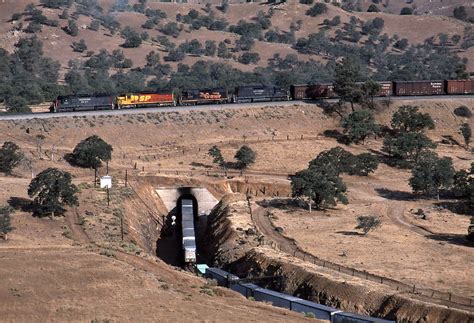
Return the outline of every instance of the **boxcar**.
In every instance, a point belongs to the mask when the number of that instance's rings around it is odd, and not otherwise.
[[[260,286],[250,283],[242,283],[236,282],[238,283],[231,283],[229,287],[233,290],[245,296],[246,298],[255,296],[254,295],[253,291],[261,287],[258,287]]]
[[[179,99],[179,103],[183,105],[190,105],[212,103],[226,103],[231,102],[227,90],[223,88],[217,88],[215,89],[196,89],[186,90],[182,91]]]
[[[56,100],[54,100],[50,110],[53,112],[67,112],[76,111],[99,110],[109,110],[113,109],[113,97],[111,96],[100,95],[88,96],[84,95],[78,96],[71,95],[69,96],[58,96]]]
[[[283,89],[277,87],[269,86],[240,86],[235,89],[235,96],[234,101],[238,103],[249,102],[277,101],[282,101],[289,100],[289,96],[287,91]]]
[[[446,83],[446,93],[449,94],[474,94],[474,80],[447,80]]]
[[[444,81],[440,81],[394,81],[394,92],[396,96],[406,96],[429,95],[441,95],[446,93],[445,90]]]
[[[296,85],[291,85],[290,88],[290,95],[293,100],[302,100],[309,99],[309,97],[307,95],[307,91],[310,85],[306,84],[300,84]]]
[[[131,93],[121,95],[116,98],[116,106],[118,109],[127,108],[148,107],[155,106],[172,106],[176,105],[175,95],[172,93]]]
[[[207,278],[216,280],[219,286],[229,287],[229,281],[238,281],[240,277],[238,277],[218,268],[207,268],[206,270],[205,277]]]
[[[334,87],[332,83],[322,83],[324,84],[320,84],[310,85],[308,88],[306,92],[309,99],[333,98],[337,96],[335,92],[334,91]]]
[[[303,313],[313,313],[316,319],[326,320],[331,321],[332,315],[340,311],[340,310],[330,307],[301,299],[299,299],[291,302],[291,310],[296,312]]]
[[[291,309],[292,302],[298,300],[296,297],[266,289],[262,288],[258,288],[253,291],[253,296],[256,301],[270,302],[272,305],[289,309]]]
[[[395,322],[382,319],[366,316],[350,313],[344,312],[340,312],[334,313],[332,319],[331,323],[384,323]]]

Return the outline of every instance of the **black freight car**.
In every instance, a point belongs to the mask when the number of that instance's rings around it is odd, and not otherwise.
[[[56,100],[54,100],[50,108],[51,112],[67,112],[76,111],[99,110],[109,110],[113,109],[114,101],[112,96],[102,95],[94,95],[90,96],[88,95],[80,96],[71,95],[67,96],[58,96]]]
[[[441,80],[437,80],[433,81],[393,81],[394,89],[394,94],[397,96],[402,96],[435,95],[439,95],[446,94],[445,87],[445,81]]]
[[[287,91],[283,89],[277,87],[269,86],[240,86],[235,89],[235,96],[234,101],[237,103],[252,102],[275,101],[285,101],[289,100],[289,96]]]
[[[194,105],[198,104],[221,103],[228,103],[231,101],[228,94],[227,90],[223,88],[217,88],[213,89],[199,89],[183,90],[179,98],[179,105]]]

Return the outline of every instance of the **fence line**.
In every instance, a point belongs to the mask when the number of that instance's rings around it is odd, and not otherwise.
[[[367,272],[367,271],[345,266],[326,260],[320,258],[300,249],[299,247],[293,244],[289,245],[293,247],[283,246],[267,237],[262,242],[262,244],[267,245],[276,250],[284,252],[294,256],[294,257],[314,264],[326,268],[355,277],[378,283],[389,286],[396,289],[397,291],[424,296],[436,300],[441,300],[453,306],[460,305],[467,307],[473,307],[474,303],[473,298],[458,295],[448,292],[444,292],[437,290],[404,283],[394,279],[381,276]],[[254,217],[250,201],[247,199],[252,219],[254,221]],[[270,221],[270,222],[274,228],[274,224]],[[289,239],[287,238],[282,235],[282,238]]]

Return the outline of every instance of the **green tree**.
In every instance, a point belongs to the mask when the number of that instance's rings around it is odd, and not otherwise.
[[[127,26],[122,30],[121,35],[125,38],[125,42],[122,46],[126,48],[135,48],[140,46],[142,42],[142,38],[139,33],[131,28],[132,27]]]
[[[307,198],[314,203],[317,209],[323,209],[327,207],[337,205],[338,201],[344,204],[349,203],[345,194],[347,189],[344,183],[336,172],[328,168],[321,168],[311,167],[302,171],[298,172],[291,178],[292,194],[293,197],[303,197]]]
[[[427,136],[422,133],[416,132],[404,132],[392,137],[388,136],[384,138],[383,146],[382,150],[388,153],[392,157],[397,158],[400,162],[400,166],[407,166],[413,162],[417,162],[419,157],[421,153],[436,148],[436,144],[431,141]]]
[[[3,236],[3,240],[8,240],[8,233],[12,231],[14,229],[11,225],[11,216],[14,211],[10,206],[2,206],[4,207],[0,207],[0,232]]]
[[[249,147],[245,145],[243,145],[236,153],[234,158],[237,159],[239,168],[245,169],[255,162],[256,158],[256,153]]]
[[[362,229],[364,233],[364,235],[367,235],[369,231],[374,230],[381,226],[381,221],[378,217],[370,215],[365,215],[357,217],[357,221],[358,223],[355,229]]]
[[[413,9],[408,7],[403,7],[401,10],[400,15],[412,15],[413,13]]]
[[[343,131],[347,136],[349,141],[357,144],[361,142],[364,143],[365,139],[370,135],[375,134],[379,131],[379,126],[375,123],[375,119],[372,111],[366,109],[362,109],[353,112],[349,115],[343,118],[341,124],[344,130]]]
[[[375,4],[371,4],[368,8],[367,12],[380,12],[380,10]]]
[[[306,14],[310,16],[315,17],[322,14],[327,12],[328,9],[326,4],[324,3],[316,3],[314,6],[306,11]]]
[[[379,95],[381,89],[381,85],[371,79],[370,79],[368,80],[362,84],[362,90],[364,98],[364,100],[366,104],[370,109],[375,109],[374,98]]]
[[[454,18],[464,21],[467,21],[468,19],[468,14],[465,7],[464,6],[454,7],[453,14]]]
[[[229,52],[227,47],[225,43],[221,41],[218,45],[217,56],[221,58],[230,58],[231,54]]]
[[[309,162],[309,168],[330,168],[339,174],[340,173],[347,173],[352,167],[354,155],[340,147],[334,147],[330,149],[319,153],[317,157]]]
[[[424,113],[418,112],[419,107],[407,105],[399,107],[397,111],[393,114],[391,122],[391,126],[395,129],[402,132],[418,132],[422,131],[426,129],[434,129],[435,127],[434,121],[428,113]]]
[[[208,56],[215,56],[217,50],[217,46],[215,41],[210,40],[206,40],[205,45],[205,55]]]
[[[472,131],[471,128],[468,123],[463,123],[460,129],[460,131],[463,136],[466,146],[469,146],[471,139],[472,135]]]
[[[64,9],[60,15],[59,14],[59,18],[64,20],[69,19],[69,14],[67,9]]]
[[[28,195],[32,198],[34,198],[34,213],[41,217],[48,215],[54,216],[59,214],[63,214],[65,210],[63,206],[73,206],[78,205],[78,200],[76,194],[78,192],[78,188],[72,183],[72,178],[70,173],[54,168],[48,168],[37,175],[31,182],[28,189]]]
[[[409,183],[414,193],[420,193],[428,195],[435,195],[439,201],[439,192],[441,188],[449,188],[452,186],[455,173],[452,162],[452,159],[446,157],[440,158],[434,153],[430,152],[422,155],[416,163],[412,170],[412,175],[409,181]]]
[[[30,113],[32,112],[28,105],[27,104],[27,100],[23,97],[17,96],[13,96],[8,98],[7,99],[5,103],[6,103],[7,112],[12,113]]]
[[[354,157],[351,167],[348,172],[350,175],[367,176],[378,168],[379,162],[378,158],[374,155],[369,153],[362,153]]]
[[[336,65],[335,72],[334,90],[336,94],[340,97],[340,102],[349,102],[351,105],[352,111],[354,111],[354,103],[361,103],[364,94],[360,86],[356,82],[361,76],[360,69],[359,65],[355,63],[355,61],[351,59],[345,58],[343,61]]]
[[[160,55],[154,51],[152,51],[148,53],[146,57],[146,66],[149,67],[155,67],[160,64]]]
[[[83,38],[78,42],[73,42],[72,47],[74,52],[78,52],[81,53],[87,50],[87,46]]]
[[[213,158],[213,163],[217,164],[222,167],[225,166],[225,161],[219,148],[215,145],[209,149],[208,154],[210,156]]]
[[[71,19],[68,20],[68,25],[67,30],[68,34],[74,37],[78,35],[79,29],[75,21]]]
[[[96,169],[102,165],[102,161],[110,161],[113,149],[111,145],[107,143],[99,137],[97,135],[93,135],[83,140],[77,144],[72,153],[70,157],[72,162],[76,165],[81,167],[90,168]]]
[[[14,168],[19,165],[19,164],[23,158],[23,154],[21,151],[19,146],[12,142],[6,141],[0,149],[0,172],[7,173],[5,174],[10,174],[13,169]]]

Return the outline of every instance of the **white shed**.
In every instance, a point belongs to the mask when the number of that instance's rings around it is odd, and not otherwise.
[[[109,188],[109,190],[112,186],[112,177],[108,175],[107,175],[100,177],[100,188]]]

